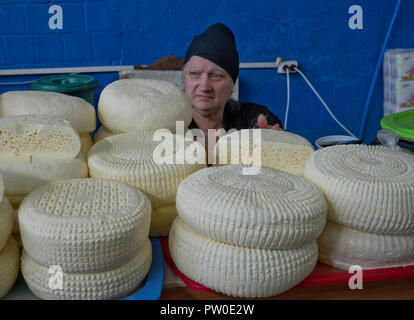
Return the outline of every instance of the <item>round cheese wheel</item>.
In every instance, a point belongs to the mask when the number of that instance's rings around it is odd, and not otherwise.
[[[88,175],[88,168],[86,159],[81,152],[77,157],[70,159],[49,160],[27,161],[22,160],[16,161],[0,161],[0,173],[3,177],[5,188],[5,194],[14,205],[19,205],[27,195],[35,189],[46,184],[60,180],[75,178],[86,178]]]
[[[25,198],[19,208],[18,219],[23,245],[28,255],[37,263],[43,266],[60,265],[63,271],[68,273],[99,272],[112,269],[125,263],[133,257],[143,246],[149,234],[151,211],[151,204],[145,195],[137,189],[121,182],[107,179],[89,179],[74,179],[55,182],[36,189]]]
[[[19,273],[20,263],[20,252],[18,247],[13,237],[10,237],[6,245],[0,252],[0,299],[6,295],[11,289],[16,281]]]
[[[179,144],[174,141],[167,141],[159,142],[154,140],[152,132],[142,132],[138,133],[132,133],[118,134],[114,136],[106,138],[93,145],[88,154],[88,159],[89,173],[91,177],[108,178],[122,181],[141,189],[149,198],[154,208],[161,207],[174,204],[178,186],[185,177],[202,168],[206,167],[206,163],[188,163],[184,158],[183,162],[179,157],[186,154],[189,146],[198,143],[191,141],[183,141],[184,146]],[[199,153],[205,151],[200,144]],[[178,139],[176,135],[172,135],[172,139]]]
[[[310,274],[316,265],[318,252],[316,240],[300,248],[287,250],[254,249],[225,244],[205,237],[193,231],[183,224],[178,217],[174,222],[169,237],[169,247],[172,258],[179,270],[189,278],[207,287],[224,294],[239,297],[251,298],[272,296],[286,291],[299,283]]]
[[[115,133],[125,132],[148,131],[153,131],[157,129],[164,128],[175,132],[176,128],[176,121],[183,121],[186,129],[190,123],[192,118],[192,108],[188,97],[180,88],[169,82],[159,80],[139,79],[122,79],[113,82],[104,88],[100,96],[98,107],[98,115],[101,122],[107,129]]]
[[[414,234],[414,156],[380,146],[352,145],[340,145],[317,150],[306,163],[305,177],[320,188],[324,194],[328,204],[328,220],[360,231],[387,234]]]
[[[265,129],[245,129],[231,132],[219,139],[215,146],[215,153],[216,163],[220,165],[227,164],[249,164],[253,163],[282,170],[290,173],[303,175],[306,160],[309,158],[314,151],[312,144],[307,140],[300,136],[286,131]],[[258,155],[254,157],[255,152]]]
[[[348,270],[350,266],[357,265],[365,269],[371,269],[395,267],[414,264],[414,234],[408,235],[384,235],[357,231],[331,222],[328,222],[324,231],[318,240],[319,250],[319,260],[324,263],[328,264],[341,269]]]
[[[175,135],[170,136],[173,141],[166,140],[162,142],[154,141],[153,132],[142,132],[140,133],[131,133],[119,134],[104,139],[95,144],[88,153],[88,159],[89,173],[91,177],[106,178],[122,181],[136,187],[147,195],[151,202],[153,209],[174,206],[175,202],[177,189],[182,180],[196,171],[206,167],[205,160],[205,149],[196,142],[183,140],[179,143],[180,139]],[[193,145],[197,146],[204,163],[191,163],[187,162],[186,154]],[[167,210],[165,221],[169,220],[169,230],[172,220]]]
[[[252,248],[279,249],[300,247],[309,242],[316,240],[324,228],[326,220],[327,204],[321,192],[309,182],[298,176],[267,167],[262,167],[257,175],[244,175],[242,165],[228,165],[202,169],[185,179],[179,186],[176,199],[176,206],[180,217],[190,228],[203,235],[221,242]]]
[[[25,91],[9,91],[0,95],[0,117],[6,117],[20,115],[33,115],[35,114],[54,117],[69,121],[79,134],[89,133],[94,131],[96,127],[96,113],[94,107],[89,103],[83,99],[61,93],[42,91],[27,90]]]
[[[7,197],[4,196],[2,200],[0,202],[0,249],[1,251],[8,241],[12,233],[14,226],[14,222],[13,209]]]
[[[144,246],[133,258],[122,265],[111,270],[97,273],[78,273],[72,274],[64,272],[60,273],[58,268],[52,269],[39,265],[23,249],[21,269],[22,274],[30,290],[37,296],[42,299],[53,300],[105,300],[123,298],[138,288],[148,273],[152,262],[152,251],[151,242],[147,239]]]

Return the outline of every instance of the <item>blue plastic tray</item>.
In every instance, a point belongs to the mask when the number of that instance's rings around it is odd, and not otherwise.
[[[145,281],[144,285],[139,287],[137,291],[129,296],[119,300],[159,300],[160,298],[163,285],[164,275],[164,261],[163,254],[159,238],[150,238],[153,253],[151,266]],[[39,300],[39,298],[33,294],[27,286],[21,274],[19,276],[13,288],[3,299],[8,300]]]

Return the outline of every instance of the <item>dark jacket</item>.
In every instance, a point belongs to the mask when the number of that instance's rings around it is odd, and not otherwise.
[[[237,101],[233,100],[229,100],[225,106],[224,113],[224,128],[227,132],[231,129],[239,130],[244,129],[257,128],[257,119],[260,114],[263,114],[267,118],[268,124],[272,126],[278,123],[282,127],[280,119],[264,106],[248,102],[244,103]],[[189,126],[189,129],[199,128],[193,119]]]

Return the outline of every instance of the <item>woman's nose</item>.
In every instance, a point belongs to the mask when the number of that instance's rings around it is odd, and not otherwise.
[[[202,75],[199,79],[199,88],[205,91],[210,91],[212,89],[209,77],[205,75]]]

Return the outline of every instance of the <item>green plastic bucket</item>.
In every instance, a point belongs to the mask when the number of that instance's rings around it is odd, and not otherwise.
[[[57,92],[79,97],[87,101],[93,106],[95,105],[94,92],[97,87],[99,87],[99,82],[93,77],[88,75],[80,74],[62,74],[58,75],[55,75],[43,77],[39,79],[32,83],[31,88],[32,90],[45,91]]]

